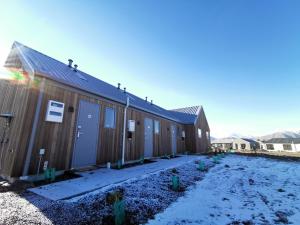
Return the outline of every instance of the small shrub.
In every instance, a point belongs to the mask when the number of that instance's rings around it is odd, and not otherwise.
[[[113,205],[116,201],[119,201],[123,199],[124,194],[124,190],[122,189],[114,191],[111,192],[108,192],[106,196],[106,201],[109,205]]]
[[[178,174],[178,172],[176,168],[174,168],[170,171],[174,174]]]

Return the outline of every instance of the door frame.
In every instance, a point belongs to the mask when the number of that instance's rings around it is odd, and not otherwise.
[[[144,149],[143,154],[144,158],[153,158],[154,156],[154,120],[151,118],[145,117],[144,120]],[[147,152],[146,149],[146,133],[145,135],[146,129],[146,125],[145,127],[146,120],[147,120],[151,121],[152,127],[152,147],[151,154],[152,152],[151,156],[145,156],[145,152]]]
[[[177,134],[178,136],[177,131],[177,125],[173,124],[171,124],[171,153],[175,155],[177,154]],[[173,152],[173,140],[175,144],[175,152]],[[174,135],[173,132],[173,128],[174,130]]]
[[[96,139],[96,143],[95,160],[95,166],[97,162],[98,150],[99,139],[100,129],[101,111],[101,105],[98,103],[91,102],[87,100],[83,99],[79,99],[78,104],[78,108],[75,125],[74,134],[74,139],[72,153],[72,160],[70,164],[70,168],[72,169],[81,168],[83,167],[75,167],[73,166],[75,154],[76,143],[77,139],[78,126],[80,115],[80,110],[81,102],[86,102],[91,104],[98,105],[99,110],[98,117],[98,127]]]

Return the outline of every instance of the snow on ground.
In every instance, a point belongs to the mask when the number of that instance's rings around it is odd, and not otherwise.
[[[175,170],[168,167],[162,171],[156,171],[155,173],[129,180],[111,187],[106,187],[73,199],[55,201],[46,199],[31,192],[18,193],[10,192],[6,192],[0,193],[0,224],[89,224],[113,224],[112,207],[107,201],[107,192],[114,190],[121,190],[124,194],[124,198],[126,206],[126,224],[135,224],[146,223],[149,218],[153,218],[154,215],[162,211],[178,198],[184,195],[184,190],[190,187],[205,176],[205,172],[199,172],[196,168],[195,160],[181,164],[174,164]],[[181,192],[176,192],[170,189],[171,178],[176,173],[180,178]],[[198,158],[205,162],[208,167],[213,166],[210,159],[204,156]]]
[[[168,225],[187,224],[207,224],[211,225],[238,224],[293,224],[297,225],[300,224],[300,163],[275,160],[257,157],[259,158],[232,155],[223,159],[222,163],[214,167],[206,174],[205,179],[197,183],[196,188],[191,189],[185,196],[180,198],[169,207],[162,213],[156,215],[154,220],[149,221],[149,225],[164,224]]]

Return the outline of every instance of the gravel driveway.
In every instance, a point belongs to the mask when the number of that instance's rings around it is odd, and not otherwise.
[[[116,190],[122,191],[124,195],[126,214],[126,224],[134,224],[145,223],[149,218],[153,218],[155,214],[161,212],[179,197],[184,195],[185,190],[192,187],[196,182],[201,180],[205,177],[205,172],[200,172],[197,168],[196,162],[190,162],[174,169],[170,169],[146,176],[139,179],[129,181],[108,189],[98,190],[88,194],[68,200],[53,201],[49,200],[27,191],[2,191],[0,194],[0,224],[71,224],[113,224],[113,218],[112,206],[107,201],[107,193]],[[175,174],[180,177],[180,191],[173,191],[170,186],[171,178]],[[204,161],[208,168],[214,165],[211,160],[204,156],[200,159]]]

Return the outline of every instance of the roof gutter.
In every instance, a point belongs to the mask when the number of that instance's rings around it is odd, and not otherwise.
[[[126,104],[124,111],[123,127],[123,133],[122,148],[122,162],[121,162],[123,166],[125,163],[125,149],[126,145],[125,147],[126,141],[126,128],[127,114],[127,110],[130,104],[130,100],[129,97],[127,97]]]

